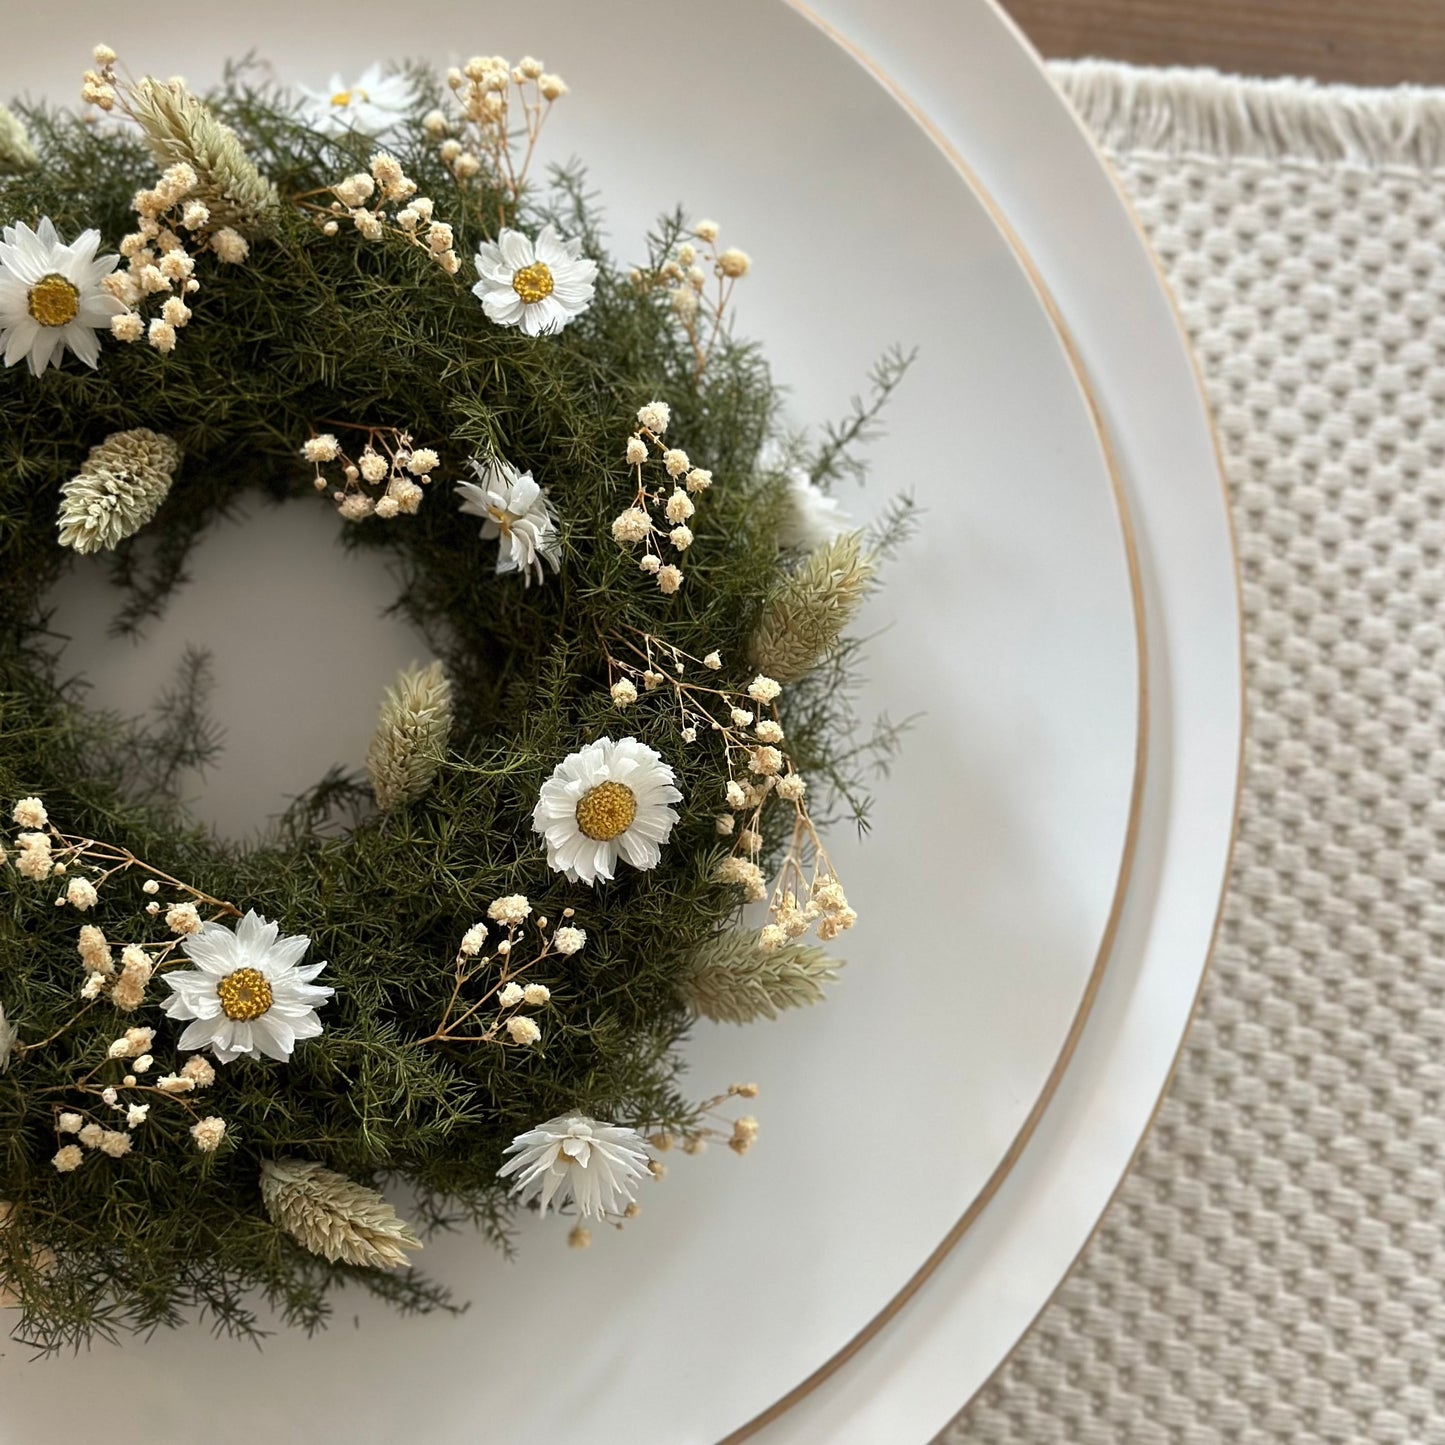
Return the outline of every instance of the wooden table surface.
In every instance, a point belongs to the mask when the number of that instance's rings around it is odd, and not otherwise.
[[[1445,86],[1445,0],[1002,0],[1006,8],[1045,57],[1101,57],[1153,65],[1200,65],[1243,74],[1311,76],[1319,80],[1367,85],[1424,84]]]

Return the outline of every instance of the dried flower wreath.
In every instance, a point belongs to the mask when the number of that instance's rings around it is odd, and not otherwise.
[[[589,1223],[628,1220],[660,1151],[720,1138],[741,1155],[757,1133],[744,1083],[699,1104],[680,1091],[677,1045],[698,1015],[740,1023],[819,999],[835,968],[821,947],[855,920],[818,833],[826,818],[865,815],[860,776],[894,744],[893,728],[857,740],[847,687],[857,648],[842,635],[907,521],[902,502],[864,537],[828,497],[906,365],[886,358],[869,399],[813,443],[780,433],[777,392],[755,345],[734,336],[728,304],[750,261],[707,221],[666,220],[643,267],[618,272],[605,258],[575,172],[529,181],[538,136],[566,86],[532,59],[479,58],[444,77],[402,68],[299,97],[237,72],[204,100],[176,81],[126,80],[103,45],[84,81],[85,113],[0,109],[0,1146],[0,1296],[22,1310],[18,1333],[43,1349],[205,1314],[233,1333],[259,1331],[258,1299],[308,1328],[326,1319],[329,1287],[351,1279],[409,1310],[449,1305],[446,1291],[405,1266],[428,1230],[465,1218],[499,1239],[518,1205],[565,1210],[583,1244]],[[60,672],[44,598],[67,566],[107,566],[122,600],[117,629],[140,629],[184,582],[190,548],[245,488],[333,505],[347,545],[387,549],[402,576],[397,606],[428,636],[438,660],[403,674],[384,698],[364,777],[336,770],[296,803],[261,845],[228,845],[194,824],[176,798],[178,772],[210,756],[200,656],[145,726],[88,711]],[[405,1221],[379,1190],[399,1185]]]

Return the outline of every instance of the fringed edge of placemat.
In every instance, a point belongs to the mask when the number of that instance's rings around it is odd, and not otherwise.
[[[1051,61],[1049,71],[1093,135],[1106,149],[1174,154],[1205,153],[1213,156],[1351,163],[1375,167],[1402,165],[1431,170],[1445,167],[1445,90],[1411,86],[1377,89],[1321,84],[1304,78],[1254,79],[1201,68],[1140,68],[1109,60]]]

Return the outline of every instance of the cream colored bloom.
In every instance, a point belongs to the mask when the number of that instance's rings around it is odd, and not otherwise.
[[[670,422],[670,408],[667,403],[654,400],[641,407],[637,413],[637,420],[640,425],[659,437],[665,433]]]
[[[117,255],[97,256],[101,232],[93,229],[83,232],[73,243],[62,243],[49,216],[42,217],[35,231],[21,221],[4,228],[0,248],[0,343],[7,368],[26,358],[32,374],[38,377],[51,365],[59,366],[67,348],[91,369],[98,365],[101,347],[95,332],[109,329],[111,318],[127,309],[102,283],[120,261]]]
[[[584,929],[571,926],[558,927],[553,937],[553,944],[557,951],[564,955],[571,955],[580,951],[585,944],[587,935]]]
[[[489,318],[501,326],[519,326],[529,337],[558,332],[592,303],[598,269],[596,262],[582,256],[580,240],[564,241],[550,224],[541,230],[535,244],[519,231],[503,227],[496,242],[481,242],[475,257],[479,280],[473,288]]]
[[[48,823],[48,815],[42,800],[36,797],[27,797],[17,801],[12,811],[12,820],[19,826],[29,829],[43,829]]]
[[[508,1020],[506,1026],[509,1035],[514,1043],[521,1045],[533,1045],[541,1039],[541,1030],[530,1017],[516,1015]]]
[[[615,518],[611,527],[613,538],[621,544],[633,543],[644,540],[652,530],[652,522],[647,512],[641,508],[634,506],[626,509]]]
[[[490,905],[487,915],[493,920],[511,926],[520,926],[531,913],[531,904],[525,895],[515,894],[499,898]]]
[[[542,787],[533,815],[533,829],[545,838],[549,865],[572,880],[591,884],[612,879],[618,858],[643,871],[656,867],[679,814],[669,805],[681,800],[672,768],[651,748],[631,737],[616,741],[604,736],[565,758]]]
[[[197,1122],[190,1130],[198,1151],[210,1153],[217,1149],[225,1136],[227,1126],[225,1120],[217,1116],[210,1116]]]
[[[543,1215],[555,1202],[559,1209],[572,1201],[582,1218],[613,1219],[621,1216],[635,1199],[637,1184],[649,1174],[649,1160],[641,1134],[629,1127],[605,1124],[579,1113],[554,1118],[516,1137],[505,1152],[516,1155],[497,1172],[501,1178],[516,1177],[513,1191],[524,1204],[538,1199]]]

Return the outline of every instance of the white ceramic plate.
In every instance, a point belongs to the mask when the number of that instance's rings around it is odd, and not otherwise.
[[[765,1029],[704,1031],[691,1052],[699,1091],[751,1076],[763,1085],[764,1140],[745,1163],[725,1154],[676,1163],[635,1227],[573,1255],[555,1223],[526,1223],[512,1264],[465,1237],[430,1247],[426,1266],[476,1302],[466,1318],[402,1321],[357,1298],[358,1328],[272,1342],[262,1364],[267,1385],[240,1408],[216,1408],[218,1381],[253,1377],[252,1350],[192,1332],[97,1353],[85,1365],[88,1392],[65,1391],[67,1363],[0,1360],[0,1439],[77,1438],[103,1429],[113,1398],[144,1400],[149,1434],[177,1439],[199,1419],[216,1442],[290,1435],[301,1414],[354,1441],[436,1440],[714,1440],[764,1408],[851,1339],[888,1301],[998,1168],[1046,1085],[1086,993],[1112,914],[1131,817],[1141,682],[1133,592],[1119,514],[1088,406],[1043,306],[985,210],[901,110],[838,49],[774,0],[749,0],[721,14],[649,0],[599,9],[574,0],[488,16],[455,2],[430,7],[423,30],[400,12],[266,2],[207,16],[203,33],[185,36],[163,17],[129,16],[124,37],[108,33],[111,8],[84,2],[70,12],[71,55],[39,13],[11,19],[11,49],[27,66],[0,81],[67,95],[91,38],[123,39],[129,64],[207,82],[224,56],[259,46],[290,76],[320,80],[392,52],[452,59],[473,49],[542,53],[574,86],[549,135],[552,155],[583,151],[609,207],[617,252],[635,256],[652,213],[677,201],[718,217],[758,263],[741,302],[742,324],[765,337],[799,418],[837,415],[877,354],[894,340],[921,346],[921,359],[890,417],[871,493],[845,499],[860,515],[903,486],[927,508],[925,525],[869,621],[882,629],[864,712],[924,713],[877,805],[874,841],[837,850],[863,921],[848,941],[852,964],[832,1004]],[[293,507],[243,534],[211,538],[183,606],[104,686],[111,700],[155,690],[185,639],[217,644],[218,704],[237,745],[254,749],[239,774],[273,798],[362,753],[378,686],[412,640],[375,634],[369,612],[388,589],[350,558],[324,590],[309,570],[326,526],[288,519]],[[239,547],[311,639],[355,653],[362,682],[348,712],[323,711],[309,743],[274,722],[273,697],[317,695],[304,646],[253,656],[232,642]],[[77,664],[102,677],[106,650],[78,645]]]
[[[1101,1216],[1140,1144],[1170,1075],[1201,983],[1221,901],[1236,811],[1242,738],[1242,658],[1236,566],[1220,465],[1191,353],[1154,260],[1105,164],[1024,38],[991,0],[820,0],[814,10],[880,79],[889,76],[1002,212],[1058,309],[1065,334],[1081,359],[1123,474],[1141,553],[1149,637],[1149,765],[1136,866],[1119,935],[1081,1040],[1044,1120],[987,1210],[887,1326],[826,1381],[810,1381],[762,1439],[849,1445],[928,1439],[983,1386],[1054,1292]]]

